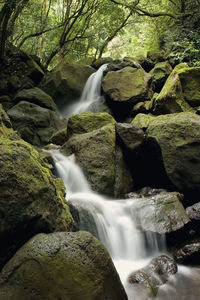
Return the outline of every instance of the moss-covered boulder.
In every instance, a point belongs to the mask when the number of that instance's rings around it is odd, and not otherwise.
[[[180,69],[178,73],[180,80],[182,88],[183,95],[185,100],[193,107],[198,106],[200,106],[200,67],[194,67],[190,68],[185,67],[185,68]]]
[[[76,63],[72,63],[64,59],[55,69],[46,75],[40,86],[44,91],[52,97],[57,105],[60,106],[68,104],[73,100],[79,98],[83,90],[85,84],[90,75],[96,70],[87,65],[83,65]]]
[[[14,103],[16,104],[20,102],[20,101],[24,101],[33,103],[42,107],[45,108],[55,111],[57,110],[57,108],[52,98],[38,87],[33,87],[35,88],[28,89],[24,89],[19,91],[16,95],[14,99]]]
[[[14,129],[16,129],[24,140],[36,146],[43,146],[48,143],[51,136],[57,131],[66,127],[66,121],[61,117],[59,113],[32,103],[25,101],[21,101],[14,106],[7,112],[12,122]]]
[[[121,102],[127,102],[133,104],[148,98],[148,87],[149,79],[152,77],[142,69],[133,68],[128,66],[118,71],[112,71],[107,73],[103,80],[102,85],[103,89],[105,93],[112,101]]]
[[[158,159],[163,162],[165,173],[176,189],[182,192],[193,192],[191,191],[200,192],[200,175],[199,171],[200,167],[200,116],[193,113],[187,112],[181,112],[183,113],[171,114],[154,117],[140,114],[136,116],[133,122],[145,130],[146,138],[147,136],[149,151],[152,144],[158,145],[160,153],[158,151]],[[151,171],[148,176],[154,176]],[[154,167],[155,170],[156,165]]]
[[[172,68],[170,64],[166,61],[165,62],[161,62],[157,63],[153,69],[152,69],[150,73],[152,76],[152,87],[155,92],[160,92],[167,78],[170,74],[172,72]]]
[[[1,188],[0,199],[0,268],[26,240],[39,232],[68,231],[74,229],[73,220],[69,212],[68,206],[65,202],[65,190],[63,182],[52,175],[51,170],[51,166],[42,157],[39,152],[30,145],[12,134],[11,139],[9,131],[6,138],[5,132],[0,137],[0,184]]]
[[[5,267],[0,275],[0,299],[5,300],[9,300],[14,299],[18,300],[25,299],[52,300],[56,299],[71,300],[128,300],[111,259],[108,253],[98,240],[94,238],[91,234],[85,232],[67,233],[55,233],[47,235],[43,234],[37,235],[21,248]]]
[[[182,69],[186,67],[186,64],[182,63],[182,64],[176,66],[175,68],[168,78],[161,91],[155,100],[153,111],[153,113],[157,115],[162,114],[176,113],[179,112],[189,111],[192,109],[191,108],[187,101],[185,100],[179,75]]]
[[[80,134],[75,134],[62,146],[62,150],[65,154],[69,155],[73,153],[75,154],[78,163],[81,167],[93,190],[98,192],[102,194],[113,196],[114,192],[115,172],[115,124],[110,124],[97,130],[88,133]]]
[[[80,134],[94,131],[100,128],[109,124],[115,124],[115,121],[111,115],[103,112],[101,113],[84,112],[84,113],[73,115],[69,118],[67,126],[68,136],[69,137],[73,135],[74,134]]]

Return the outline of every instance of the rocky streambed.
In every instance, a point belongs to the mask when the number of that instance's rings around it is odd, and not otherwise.
[[[67,191],[62,180],[57,178],[54,162],[50,154],[42,151],[42,147],[54,142],[64,155],[74,155],[76,161],[83,171],[93,192],[118,200],[136,197],[141,204],[137,210],[133,209],[135,215],[140,216],[138,227],[142,231],[166,237],[167,251],[174,259],[162,257],[154,260],[147,269],[143,268],[136,274],[130,275],[130,284],[150,288],[150,295],[162,298],[162,285],[169,281],[168,276],[177,272],[176,263],[199,266],[200,240],[200,171],[200,118],[199,114],[200,100],[200,67],[191,67],[184,63],[177,65],[159,53],[150,53],[141,61],[136,62],[131,58],[115,61],[111,59],[105,59],[88,66],[64,61],[51,72],[47,74],[34,60],[23,53],[17,53],[14,61],[24,65],[24,73],[18,71],[11,75],[12,71],[4,68],[0,75],[0,241],[0,299],[86,299],[128,299],[107,250],[92,234],[80,231],[79,219],[76,207],[68,206],[65,197]],[[102,82],[102,92],[104,100],[99,107],[99,112],[86,112],[70,116],[68,120],[64,116],[68,106],[78,101],[87,78],[104,63],[108,63]]]

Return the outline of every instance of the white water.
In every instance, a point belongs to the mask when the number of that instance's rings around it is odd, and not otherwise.
[[[86,217],[90,223],[88,215],[92,216],[95,223],[99,238],[109,251],[126,291],[129,300],[149,300],[148,291],[138,285],[131,285],[126,281],[130,273],[147,265],[152,258],[161,254],[165,249],[165,241],[162,239],[158,239],[156,235],[149,233],[146,237],[139,229],[139,225],[140,221],[135,213],[140,205],[141,199],[136,198],[121,200],[111,200],[92,192],[86,179],[80,167],[76,164],[74,155],[66,157],[57,150],[49,151],[54,159],[58,174],[64,181],[66,188],[66,199],[81,212],[81,208],[90,212]],[[179,266],[179,272],[170,279],[167,283],[160,287],[156,300],[186,300],[190,299],[193,300],[200,299],[199,295],[200,291],[199,282],[200,274],[200,270]],[[87,227],[79,228],[81,230],[88,230],[88,224]]]
[[[78,209],[83,208],[89,212],[93,217],[100,240],[107,248],[113,260],[117,270],[124,285],[125,285],[128,276],[131,272],[144,266],[145,266],[152,256],[158,255],[159,251],[164,250],[165,246],[164,239],[159,241],[153,233],[148,236],[149,241],[147,242],[144,234],[137,228],[139,225],[139,220],[135,218],[135,211],[140,202],[138,198],[125,200],[111,200],[92,192],[86,179],[81,169],[75,162],[74,155],[66,157],[59,152],[59,150],[51,150],[50,152],[55,162],[58,174],[64,180],[67,195],[66,198],[71,203]],[[86,228],[80,228],[80,230],[84,230]]]
[[[65,110],[65,114],[64,112],[65,117],[69,117],[72,114],[76,114],[88,111],[94,112],[98,112],[102,103],[104,103],[104,97],[102,97],[101,92],[101,81],[103,76],[103,72],[107,69],[107,64],[104,64],[94,73],[89,77],[84,88],[82,95],[78,102],[73,104]]]
[[[76,164],[74,155],[66,157],[57,150],[50,151],[54,160],[57,171],[59,175],[64,181],[66,189],[66,199],[81,211],[81,208],[87,210],[89,213],[93,218],[88,218],[89,222],[94,221],[97,229],[90,231],[97,234],[98,237],[107,248],[112,258],[126,291],[129,300],[149,300],[148,292],[139,285],[131,285],[127,282],[127,278],[130,273],[147,265],[151,258],[159,255],[166,250],[164,238],[157,236],[150,232],[145,235],[140,230],[140,221],[136,211],[140,205],[141,199],[134,198],[126,200],[111,200],[104,197],[93,193],[80,167]],[[177,274],[171,277],[169,281],[160,287],[156,300],[195,300],[200,299],[200,287],[199,283],[200,273],[200,269],[195,269],[179,266],[179,270]],[[68,116],[73,113],[79,113],[85,111],[90,111],[97,112],[101,101],[101,79],[104,71],[108,65],[103,65],[100,69],[89,78],[80,101],[68,110]],[[80,230],[88,230],[88,224],[86,228],[83,221],[80,225]]]

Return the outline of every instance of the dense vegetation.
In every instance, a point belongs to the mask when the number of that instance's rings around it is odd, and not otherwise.
[[[199,51],[200,37],[200,27],[199,14],[200,0],[156,0],[152,1],[142,0],[132,1],[96,0],[3,0],[0,3],[0,57],[3,57],[6,43],[10,42],[30,54],[37,55],[46,66],[52,66],[56,64],[58,60],[65,56],[77,60],[83,59],[87,57],[100,57],[103,55],[112,55],[113,57],[126,56],[132,56],[139,52],[146,53],[147,50],[158,50],[163,49],[170,53],[173,50],[172,56],[177,60],[192,60],[197,66],[200,55]]]

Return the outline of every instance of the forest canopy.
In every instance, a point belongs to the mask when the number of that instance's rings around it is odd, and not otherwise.
[[[117,1],[113,0],[5,0],[0,2],[0,57],[2,58],[5,53],[5,47],[10,43],[30,54],[38,56],[46,67],[52,67],[60,60],[66,56],[74,60],[82,60],[89,57],[96,58],[104,56],[111,56],[114,58],[118,58],[126,56],[133,56],[139,53],[145,53],[149,50],[163,50],[173,53],[174,58],[179,60],[190,59],[194,65],[198,65],[200,57],[200,12],[200,0],[145,0],[127,1],[121,0]]]

